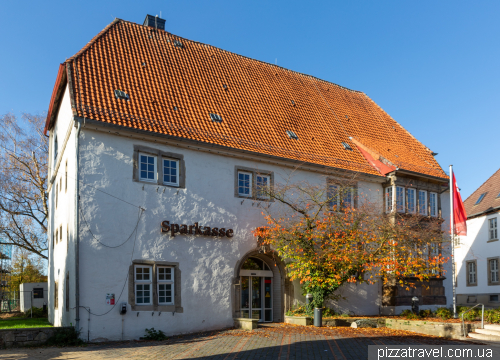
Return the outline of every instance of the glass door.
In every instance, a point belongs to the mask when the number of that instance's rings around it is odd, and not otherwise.
[[[273,322],[272,305],[272,277],[242,276],[241,279],[241,317],[246,318],[250,318],[259,320],[259,322]]]

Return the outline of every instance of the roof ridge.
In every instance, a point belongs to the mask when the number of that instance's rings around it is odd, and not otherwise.
[[[464,203],[476,193],[482,187],[493,177],[499,172],[500,172],[500,168],[496,171],[485,181],[472,193],[465,199]]]

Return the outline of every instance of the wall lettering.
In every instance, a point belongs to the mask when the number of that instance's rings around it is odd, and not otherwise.
[[[207,236],[218,237],[227,237],[229,238],[234,236],[233,229],[229,229],[213,227],[213,228],[206,226],[201,226],[197,221],[194,225],[178,224],[170,223],[170,221],[161,221],[161,232],[166,233],[170,232],[170,234],[173,238],[176,234],[186,234]]]

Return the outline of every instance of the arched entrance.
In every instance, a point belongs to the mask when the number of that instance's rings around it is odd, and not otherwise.
[[[260,322],[277,322],[284,321],[285,304],[288,298],[290,302],[290,289],[289,282],[285,281],[286,273],[282,262],[271,253],[266,254],[261,251],[255,250],[245,255],[236,265],[233,292],[233,317],[240,318],[247,318],[256,319]]]

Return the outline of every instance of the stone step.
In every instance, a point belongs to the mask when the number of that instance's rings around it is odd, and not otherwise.
[[[477,339],[480,340],[484,340],[500,342],[500,336],[493,335],[489,335],[477,333],[470,333],[467,335],[471,338]]]
[[[485,329],[494,330],[500,331],[500,325],[498,324],[485,324],[484,327]]]
[[[478,333],[488,335],[492,335],[499,336],[500,338],[500,330],[482,329],[475,329],[475,333]]]

